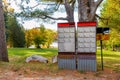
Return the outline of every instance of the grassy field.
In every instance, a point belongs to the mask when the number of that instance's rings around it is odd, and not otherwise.
[[[107,50],[103,50],[103,62],[104,60],[103,64],[104,62],[104,67],[111,68],[115,71],[120,72],[120,52],[118,52]],[[97,50],[97,59],[98,69],[102,68],[101,67],[101,51],[99,50]]]
[[[23,48],[9,48],[8,51],[9,61],[10,61],[9,63],[1,62],[0,63],[0,68],[4,68],[10,70],[16,71],[20,71],[21,70],[26,72],[26,70],[35,71],[46,70],[48,70],[55,71],[53,70],[57,71],[58,69],[57,65],[56,67],[57,64],[52,64],[51,61],[53,56],[57,55],[58,50],[56,48],[52,48],[51,50],[51,48],[47,49],[37,49]],[[25,60],[28,56],[35,55],[33,54],[41,55],[47,58],[48,58],[49,62],[48,64],[35,62],[34,63],[30,62],[32,63],[26,63]]]
[[[8,51],[9,58],[10,62],[8,63],[0,62],[0,67],[3,68],[4,68],[16,71],[20,70],[24,70],[26,73],[26,69],[35,71],[44,70],[50,70],[51,72],[55,72],[59,70],[57,66],[57,64],[52,64],[51,62],[52,56],[53,56],[57,55],[58,51],[56,48],[44,49],[37,49],[21,48],[9,48]],[[112,68],[115,71],[120,72],[120,52],[115,52],[111,51],[103,50],[104,67],[108,68]],[[48,64],[42,63],[25,63],[26,56],[27,57],[35,54],[40,55],[41,55],[48,58],[49,62]],[[100,50],[97,50],[97,64],[98,70],[101,70],[101,61]]]
[[[9,57],[13,56],[17,56],[24,57],[30,56],[35,54],[44,56],[45,57],[50,57],[56,55],[57,55],[57,50],[58,52],[57,48],[50,48],[40,49],[26,48],[10,48],[9,47],[8,52]]]

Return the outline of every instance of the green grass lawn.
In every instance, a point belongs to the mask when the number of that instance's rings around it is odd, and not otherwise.
[[[57,71],[59,70],[57,66],[57,64],[52,64],[51,62],[52,56],[53,56],[57,55],[58,51],[57,48],[42,49],[38,49],[22,48],[9,48],[8,51],[9,58],[10,62],[8,63],[1,62],[0,67],[6,68],[14,70],[26,70],[26,68],[28,69],[37,71],[42,70],[51,70],[52,72]],[[108,68],[112,68],[115,71],[120,72],[120,52],[116,52],[104,50],[103,51],[104,67]],[[34,54],[41,55],[47,58],[48,58],[49,62],[48,64],[42,63],[25,63],[25,59],[29,56],[34,55]],[[101,68],[101,61],[100,50],[97,50],[97,67],[99,71]]]
[[[103,50],[103,62],[104,60],[103,64],[104,62],[104,67],[111,68],[116,71],[119,72],[120,72],[120,52],[118,52],[107,50]],[[101,68],[101,51],[99,50],[97,50],[97,60],[98,68]]]
[[[53,72],[59,71],[58,70],[57,64],[52,64],[51,61],[53,56],[57,55],[58,51],[57,48],[52,48],[46,49],[48,48],[44,49],[37,49],[23,48],[8,48],[9,63],[1,62],[0,63],[0,68],[5,68],[9,70],[19,71],[21,70],[25,72],[26,72],[27,69],[31,71],[33,70],[34,71],[47,70],[49,70]],[[35,55],[35,54],[44,56],[44,57],[48,58],[49,62],[50,63],[45,64],[47,63],[40,63],[36,62],[32,63],[33,62],[29,63],[26,63],[25,61],[28,56]]]
[[[45,57],[50,57],[56,55],[57,55],[58,50],[56,49],[58,48],[50,48],[40,49],[26,48],[10,48],[9,47],[8,52],[9,57],[14,56],[25,57],[30,56],[35,54],[44,56]]]

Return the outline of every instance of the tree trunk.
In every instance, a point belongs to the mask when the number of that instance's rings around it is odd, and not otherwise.
[[[72,1],[70,6],[69,0],[64,0],[64,4],[67,16],[67,21],[70,22],[74,22],[74,5],[75,1],[73,0],[73,3]]]
[[[84,22],[89,21],[94,21],[97,19],[95,17],[96,11],[99,5],[103,0],[99,0],[95,1],[96,0],[78,0],[78,18],[79,22],[83,22],[84,20]]]
[[[48,42],[47,48],[50,48],[50,44]]]
[[[112,44],[112,51],[115,51],[114,42]]]
[[[80,22],[95,21],[96,21],[96,16],[95,18],[96,12],[96,11],[98,7],[103,0],[95,0],[97,1],[93,0],[78,0],[78,21]],[[67,21],[70,22],[74,22],[74,5],[76,0],[71,0],[71,3],[70,0],[64,0],[64,4],[66,11],[67,17]]]
[[[8,62],[9,60],[8,59],[8,55],[6,43],[5,33],[5,29],[4,18],[2,4],[2,0],[0,0],[0,60],[3,61]]]

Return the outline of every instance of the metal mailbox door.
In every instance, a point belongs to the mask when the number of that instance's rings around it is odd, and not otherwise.
[[[76,65],[75,52],[75,23],[58,23],[58,66],[59,68],[68,69],[76,69]]]
[[[78,43],[77,48],[78,46],[77,53],[77,69],[81,71],[96,71],[96,22],[78,22],[77,25],[77,36],[78,34],[77,39],[77,45]]]

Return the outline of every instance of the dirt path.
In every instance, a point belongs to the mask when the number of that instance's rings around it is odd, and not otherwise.
[[[105,69],[104,71],[92,72],[85,72],[87,73],[83,72],[79,72],[75,70],[60,70],[56,72],[46,71],[35,72],[33,71],[26,71],[28,72],[24,71],[25,72],[21,71],[12,71],[4,70],[0,70],[0,80],[120,80],[120,73],[117,73],[109,69]]]

